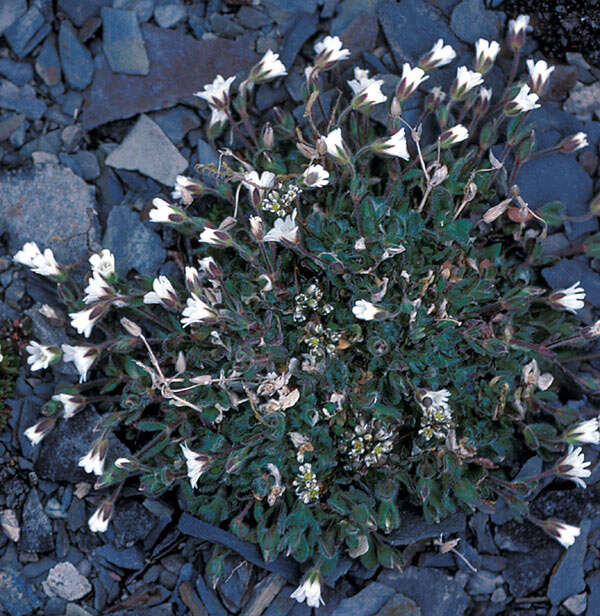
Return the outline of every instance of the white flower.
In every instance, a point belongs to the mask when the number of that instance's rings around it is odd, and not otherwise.
[[[562,140],[558,146],[563,153],[571,153],[575,151],[588,146],[587,134],[583,132],[579,132],[577,133],[566,137]]]
[[[114,506],[112,501],[104,501],[101,505],[88,520],[89,529],[93,532],[106,532],[108,524],[114,512]]]
[[[357,300],[353,306],[352,311],[355,317],[362,320],[372,320],[380,314],[384,312],[384,310],[365,300]]]
[[[191,293],[192,297],[187,299],[186,306],[182,314],[184,318],[181,319],[181,323],[185,327],[192,324],[197,323],[213,321],[217,319],[218,313],[202,300],[194,293]]]
[[[257,241],[263,241],[264,235],[264,224],[262,220],[259,216],[251,216],[249,220],[250,226],[250,230],[252,234]]]
[[[207,101],[210,107],[219,110],[223,110],[228,107],[230,99],[229,92],[231,85],[235,79],[235,76],[224,79],[221,75],[217,75],[213,82],[204,86],[204,90],[194,93],[194,95]]]
[[[56,417],[46,417],[24,431],[24,435],[29,439],[32,445],[37,445],[53,428],[56,422]]]
[[[531,83],[531,87],[532,91],[539,95],[543,92],[550,75],[554,71],[555,67],[553,66],[549,66],[543,59],[536,62],[532,59],[527,59],[526,63],[529,72]]]
[[[181,449],[185,457],[188,471],[188,475],[192,487],[196,489],[199,478],[202,474],[211,463],[211,458],[203,453],[197,453],[189,449],[189,447],[185,444],[180,444]]]
[[[54,257],[52,250],[47,247],[42,254],[35,242],[29,242],[24,244],[21,250],[14,255],[13,260],[30,268],[33,272],[43,276],[56,277],[61,277],[63,274],[61,269]]]
[[[162,275],[153,280],[153,290],[145,294],[143,298],[143,304],[161,304],[168,309],[173,309],[177,305],[178,299],[177,293],[166,276]]]
[[[253,204],[258,205],[262,199],[265,190],[274,186],[275,174],[268,171],[263,172],[260,176],[256,170],[252,170],[244,175],[243,185],[249,190]]]
[[[442,133],[440,136],[440,146],[443,148],[449,147],[457,143],[461,142],[465,140],[469,137],[469,133],[467,128],[460,124],[458,124]]]
[[[209,256],[199,260],[199,264],[204,272],[207,273],[210,278],[218,279],[222,277],[222,271],[220,267],[213,257]]]
[[[88,280],[88,284],[84,291],[85,294],[83,302],[89,304],[104,300],[109,300],[115,295],[114,290],[111,286],[102,276],[98,271],[93,271],[92,275]]]
[[[313,46],[317,56],[315,60],[315,65],[317,68],[322,70],[330,68],[335,65],[338,61],[346,59],[350,56],[350,51],[342,48],[343,44],[340,38],[336,36],[327,36]]]
[[[534,359],[523,367],[522,375],[524,383],[531,386],[537,386],[541,391],[545,391],[550,387],[553,382],[554,378],[551,373],[547,373],[541,374],[536,360]]]
[[[58,358],[60,353],[58,348],[48,345],[44,345],[32,340],[26,347],[26,351],[30,354],[26,361],[30,366],[32,371],[36,371],[41,369],[45,369]]]
[[[224,124],[228,119],[228,115],[225,111],[215,108],[211,108],[211,115],[209,123],[210,128],[218,124]]]
[[[489,71],[494,63],[500,50],[500,44],[496,41],[487,41],[486,39],[480,38],[475,44],[475,70],[483,74]]]
[[[325,604],[321,596],[321,590],[320,577],[317,570],[312,570],[300,585],[290,596],[292,598],[296,600],[300,603],[306,601],[308,606],[317,608]]]
[[[456,76],[451,89],[451,97],[456,100],[461,100],[474,88],[483,83],[483,77],[479,72],[471,71],[465,66],[461,66],[457,68]]]
[[[492,92],[491,88],[487,88],[481,87],[473,107],[473,111],[475,115],[479,117],[486,113],[488,109],[491,100]]]
[[[423,55],[420,59],[418,65],[421,69],[427,72],[431,70],[448,64],[456,57],[456,53],[450,45],[444,45],[443,39],[438,39],[430,51]]]
[[[97,273],[104,278],[108,279],[115,274],[115,256],[107,249],[103,249],[100,253],[94,254],[90,256],[89,261],[93,273]]]
[[[409,63],[404,63],[402,76],[395,90],[396,97],[400,102],[405,100],[413,94],[422,82],[429,78],[425,73],[422,68],[416,67],[412,68]]]
[[[580,535],[580,528],[575,526],[570,525],[560,520],[554,518],[550,518],[541,522],[541,525],[547,533],[563,545],[563,547],[568,548],[574,543],[576,538]]]
[[[541,105],[536,102],[540,99],[537,94],[530,92],[529,86],[525,84],[521,88],[519,92],[515,98],[507,102],[504,108],[504,111],[507,116],[511,116],[518,115],[524,112],[539,108]]]
[[[105,460],[108,447],[108,443],[106,439],[100,437],[93,445],[89,452],[78,461],[78,466],[83,467],[86,473],[93,473],[100,477],[103,473]]]
[[[336,128],[325,137],[320,137],[326,146],[327,152],[329,155],[343,162],[348,162],[350,157],[349,152],[342,138],[341,128]]]
[[[381,86],[385,81],[374,79],[368,77],[369,71],[356,67],[354,70],[355,79],[347,81],[355,96],[352,101],[352,108],[367,111],[374,105],[386,101],[387,97],[381,92]]]
[[[572,480],[581,487],[586,488],[583,478],[591,476],[591,471],[587,468],[591,463],[585,461],[581,446],[574,449],[570,446],[567,455],[557,462],[555,469],[556,473],[561,476]]]
[[[205,227],[198,238],[200,242],[207,243],[213,245],[225,247],[232,245],[232,240],[228,233],[219,229],[215,229],[210,227]]]
[[[185,268],[185,274],[186,288],[191,292],[197,293],[201,291],[200,277],[198,272],[196,268],[187,266]]]
[[[319,164],[314,164],[307,167],[302,176],[304,185],[311,188],[320,188],[329,184],[329,178],[330,174]]]
[[[409,160],[409,156],[405,134],[405,129],[401,128],[396,132],[386,139],[376,141],[371,145],[372,149],[379,153],[387,155],[401,158],[405,160]]]
[[[91,334],[91,332],[96,322],[103,316],[106,311],[106,307],[99,304],[97,304],[87,309],[69,314],[71,321],[71,325],[79,334],[83,334],[87,339]]]
[[[194,196],[202,194],[204,191],[204,185],[200,182],[183,175],[177,175],[175,184],[171,196],[174,199],[181,199],[184,204],[188,205],[192,203],[194,199]]]
[[[562,308],[570,312],[574,313],[584,307],[584,302],[586,294],[584,289],[580,286],[580,282],[578,281],[569,288],[554,291],[550,296],[550,302],[557,307]]]
[[[279,59],[279,54],[275,53],[269,49],[260,61],[253,68],[250,73],[249,79],[255,83],[260,83],[287,75],[287,71],[285,66]]]
[[[427,390],[422,393],[421,400],[423,406],[430,407],[437,407],[445,409],[449,408],[448,401],[450,397],[450,392],[446,389],[442,389],[440,390]],[[431,402],[427,402],[428,398]]]
[[[531,29],[529,25],[530,17],[527,15],[520,15],[515,19],[511,19],[508,24],[508,33],[507,37],[510,47],[515,51],[521,48],[525,39],[525,34],[527,30]]]
[[[600,421],[598,417],[581,422],[570,428],[565,435],[565,439],[570,443],[600,444]]]
[[[266,233],[262,240],[283,243],[296,244],[298,241],[298,227],[295,222],[297,212],[295,209],[290,217],[288,214],[285,218],[278,218],[275,220],[273,228]]]
[[[163,199],[157,197],[153,199],[152,203],[155,208],[149,211],[149,218],[151,222],[179,223],[183,222],[186,218],[178,208],[175,208]]]
[[[86,406],[86,401],[84,397],[80,395],[69,394],[65,393],[61,393],[52,396],[52,400],[59,402],[63,405],[63,416],[67,419],[71,418]]]
[[[98,351],[96,347],[88,345],[77,346],[73,346],[66,344],[62,344],[63,358],[63,362],[73,362],[80,375],[79,383],[84,382],[87,378],[87,373],[97,357]]]

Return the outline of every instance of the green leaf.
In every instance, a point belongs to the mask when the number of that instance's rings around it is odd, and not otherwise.
[[[566,208],[561,201],[553,201],[553,202],[549,202],[540,207],[536,210],[536,214],[543,218],[546,223],[551,226],[563,225]]]

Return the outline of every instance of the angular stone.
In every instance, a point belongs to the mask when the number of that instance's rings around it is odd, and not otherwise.
[[[257,60],[256,55],[248,49],[247,42],[218,39],[198,41],[193,37],[174,31],[157,28],[149,24],[143,24],[142,31],[150,64],[149,74],[145,76],[116,74],[112,72],[102,53],[95,57],[96,68],[93,84],[86,94],[86,100],[81,120],[85,130],[116,119],[126,118],[139,113],[171,106],[183,97],[190,97],[218,74],[232,75],[250,68]]]
[[[30,64],[26,62],[16,62],[8,58],[0,58],[0,74],[16,85],[18,86],[22,86],[30,82],[33,78],[33,71]]]
[[[54,541],[51,521],[44,510],[40,501],[39,495],[36,489],[32,489],[29,494],[24,506],[22,517],[21,536],[19,546],[24,552],[43,553],[51,551],[54,547]]]
[[[159,236],[152,228],[152,223],[143,223],[137,214],[128,205],[114,206],[107,219],[106,230],[103,241],[103,246],[111,250],[115,256],[116,268],[120,274],[125,275],[131,268],[146,276],[153,276],[166,258],[166,253]]]
[[[591,303],[594,307],[600,307],[600,275],[590,269],[587,263],[587,259],[562,259],[553,266],[542,270],[543,277],[553,290],[567,288],[576,282],[579,281],[586,291],[586,301]]]
[[[23,15],[27,12],[27,0],[3,0],[0,4],[0,35]]]
[[[122,568],[131,570],[140,569],[144,566],[144,557],[142,551],[133,547],[121,550],[117,549],[111,545],[107,544],[95,549],[92,554],[93,557],[98,558],[106,562]]]
[[[6,39],[17,56],[22,57],[28,45],[29,41],[33,38],[44,23],[44,18],[41,12],[33,5],[27,13],[9,27],[4,33]]]
[[[600,571],[595,571],[593,574],[587,577],[586,581],[590,591],[588,599],[588,609],[590,614],[600,614]]]
[[[186,14],[186,7],[177,3],[165,3],[163,4],[159,4],[154,10],[154,17],[158,24],[162,28],[171,28],[185,18]]]
[[[415,602],[401,594],[396,594],[373,616],[422,616],[422,612]]]
[[[316,32],[319,17],[315,14],[311,15],[304,13],[298,18],[287,32],[283,40],[283,45],[280,52],[280,57],[282,62],[289,71],[303,44]]]
[[[583,593],[578,594],[570,597],[564,601],[563,605],[569,612],[575,616],[580,616],[586,612],[587,604],[587,595],[584,591]]]
[[[41,118],[45,113],[47,108],[45,103],[41,100],[37,98],[34,90],[30,85],[26,85],[20,88],[8,80],[0,79],[0,108],[12,110],[22,114],[28,119],[36,120]]]
[[[580,535],[575,539],[575,543],[567,549],[552,575],[549,582],[547,595],[553,605],[558,605],[565,599],[584,590],[585,588],[583,565],[587,550],[588,540],[588,534],[590,530],[591,524],[590,520],[585,519],[580,525]]]
[[[154,0],[113,0],[112,4],[113,8],[131,10],[135,11],[139,23],[144,23],[149,20],[152,16],[155,4]]]
[[[52,87],[56,85],[60,82],[61,74],[60,62],[53,36],[48,36],[45,41],[35,63],[35,69],[38,74],[48,86]]]
[[[106,159],[106,164],[119,169],[134,170],[152,178],[168,186],[173,186],[177,176],[187,168],[188,164],[161,129],[151,118],[143,114],[134,127],[121,144]],[[151,152],[151,157],[147,154]]]
[[[42,584],[45,594],[51,597],[59,597],[70,601],[74,601],[82,598],[92,590],[92,586],[85,576],[82,575],[72,563],[67,561],[58,563],[49,572],[47,578]]]
[[[589,85],[585,85],[580,82],[576,83],[572,89],[568,98],[564,105],[564,111],[578,115],[584,115],[592,112],[600,108],[600,82],[597,81]]]
[[[149,70],[149,62],[136,15],[134,11],[123,10],[108,8],[103,8],[101,13],[103,25],[103,51],[113,72],[134,75],[147,75]]]
[[[371,582],[365,588],[355,595],[342,600],[338,606],[331,612],[330,616],[371,616],[383,607],[392,597],[395,593],[393,589],[383,584],[376,582]]]
[[[63,21],[60,27],[59,36],[59,48],[60,56],[63,72],[68,83],[73,89],[84,90],[91,82],[94,70],[94,64],[89,50],[80,42],[72,25],[67,21]]]
[[[384,570],[377,578],[378,582],[390,587],[414,601],[418,605],[422,612],[428,616],[463,616],[470,602],[469,597],[456,581],[442,572],[433,569],[410,566],[402,572],[391,570]]]
[[[35,591],[24,576],[18,571],[11,567],[0,567],[0,605],[12,616],[27,616],[33,613],[36,609],[40,608],[42,604]]]
[[[114,544],[119,548],[126,548],[130,547],[139,541],[145,539],[152,530],[157,520],[156,516],[145,507],[136,501],[129,500],[120,501],[115,509],[115,513],[112,519],[110,526]]]
[[[499,40],[499,31],[502,26],[501,12],[486,10],[484,6],[483,0],[463,0],[452,10],[451,22],[451,26],[455,34],[462,40],[468,43],[474,44],[480,37],[489,40]]]
[[[58,0],[58,5],[68,16],[77,27],[81,27],[87,19],[98,16],[100,13],[101,7],[111,6],[113,0]]]
[[[445,535],[465,532],[466,520],[465,515],[461,513],[454,514],[444,519],[438,524],[432,523],[428,523],[420,514],[409,511],[402,511],[400,518],[400,527],[391,533],[388,538],[391,545],[408,545],[424,539],[429,539],[439,536],[441,532]]]
[[[578,73],[577,67],[569,65],[555,65],[554,70],[551,74],[548,83],[547,89],[545,95],[552,100],[556,100],[561,101],[567,96],[574,87],[577,81]]]
[[[0,121],[0,142],[1,142],[9,138],[12,133],[21,126],[24,120],[24,116],[17,114],[13,114]]]
[[[363,13],[362,15],[358,15],[343,32],[341,36],[345,47],[352,51],[352,56],[355,57],[364,52],[370,52],[375,46],[376,41],[379,29],[376,15],[367,13]]]
[[[200,121],[195,113],[191,108],[179,105],[171,109],[154,113],[151,116],[152,120],[156,122],[174,144],[180,143],[188,132],[200,126]]]

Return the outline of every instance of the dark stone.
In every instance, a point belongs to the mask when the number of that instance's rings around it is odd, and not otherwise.
[[[402,511],[400,515],[400,527],[392,532],[387,539],[391,545],[408,545],[424,539],[430,539],[438,536],[442,533],[446,535],[457,533],[464,533],[465,529],[466,521],[465,515],[461,513],[454,514],[437,524],[433,523],[428,523],[420,514],[409,511]]]
[[[217,589],[224,605],[231,612],[239,612],[242,606],[246,604],[252,586],[253,576],[253,568],[249,563],[233,558],[227,560],[226,573],[223,580],[217,585]]]
[[[0,107],[8,110],[12,110],[22,114],[28,119],[35,120],[40,119],[44,114],[47,108],[45,103],[41,100],[37,98],[34,89],[29,85],[22,86],[20,88],[8,80],[0,79]]]
[[[132,546],[137,542],[144,539],[152,530],[157,520],[155,516],[146,508],[136,501],[128,500],[118,501],[115,513],[110,525],[112,536],[112,541],[117,548],[127,548]]]
[[[128,205],[120,205],[112,208],[107,221],[103,244],[107,248],[115,255],[116,267],[121,275],[125,275],[130,269],[134,269],[143,275],[152,276],[164,261],[166,257],[166,253],[158,234],[152,230],[151,223],[143,223],[137,214]]]
[[[590,269],[585,258],[575,258],[573,259],[562,259],[553,266],[542,270],[542,275],[550,287],[554,290],[567,288],[579,280],[586,291],[586,301],[596,307],[600,307],[600,275]]]
[[[476,535],[477,539],[477,546],[479,551],[485,552],[491,554],[498,554],[498,550],[492,538],[488,523],[489,516],[481,512],[477,512],[469,519],[469,525]]]
[[[555,256],[564,251],[568,250],[571,246],[571,244],[564,233],[554,233],[541,240],[543,249],[543,256]]]
[[[39,446],[40,452],[35,468],[39,476],[54,481],[62,481],[72,483],[83,481],[90,481],[90,477],[78,464],[81,457],[85,456],[98,436],[94,429],[100,418],[96,412],[88,408],[67,421],[59,421],[52,431],[47,435]],[[130,455],[128,449],[114,437],[110,439],[107,460],[107,467],[118,457]]]
[[[358,15],[343,32],[341,36],[345,47],[351,51],[353,57],[357,57],[360,53],[371,51],[375,47],[378,31],[379,30],[377,17],[374,14],[364,13],[362,15]]]
[[[16,85],[18,86],[22,86],[30,82],[33,78],[33,71],[30,64],[25,62],[16,62],[8,58],[0,58],[0,74]]]
[[[371,616],[383,607],[392,597],[395,593],[392,588],[383,584],[376,582],[371,582],[357,594],[347,599],[343,599],[337,607],[332,611],[330,616]]]
[[[19,547],[26,552],[45,553],[54,549],[54,541],[51,522],[42,506],[37,490],[32,489],[29,494],[24,506],[22,517],[21,532]]]
[[[195,113],[191,108],[179,105],[168,110],[158,112],[151,114],[152,121],[156,122],[174,144],[180,143],[188,132],[200,126],[200,121]]]
[[[560,101],[564,100],[577,82],[578,74],[578,70],[576,66],[566,65],[554,65],[554,69],[549,78],[548,83],[544,97],[553,100]]]
[[[419,568],[411,566],[401,572],[390,570],[384,570],[377,578],[378,582],[391,587],[398,592],[415,601],[425,616],[462,616],[465,612],[470,603],[468,595],[455,580],[443,573],[434,569],[426,568]]]
[[[132,76],[113,73],[103,55],[95,56],[96,70],[93,84],[86,94],[86,101],[82,117],[83,128],[87,130],[116,119],[126,118],[141,112],[159,109],[170,106],[183,97],[190,97],[218,74],[231,75],[250,68],[256,61],[256,55],[249,51],[245,40],[235,41],[220,39],[201,41],[177,31],[164,30],[145,24],[142,31],[150,64],[150,70],[147,76]]]
[[[68,511],[68,526],[70,531],[76,531],[84,527],[87,522],[87,515],[84,501],[74,498]]]
[[[136,12],[137,18],[139,23],[144,23],[149,20],[152,16],[154,8],[154,0],[113,0],[112,7],[118,9],[132,10]]]
[[[74,159],[81,172],[81,177],[86,181],[97,179],[100,175],[100,169],[97,158],[93,152],[85,150],[80,150],[74,154],[72,158]]]
[[[318,18],[317,14],[302,14],[293,24],[284,37],[284,42],[279,57],[289,72],[299,52],[303,45],[317,30]]]
[[[48,36],[45,41],[35,63],[35,67],[36,71],[46,84],[51,87],[56,85],[60,82],[61,74],[60,60],[57,52],[53,36]]]
[[[149,71],[149,62],[136,15],[134,11],[106,8],[101,11],[103,27],[103,50],[113,72],[134,75],[147,75]]]
[[[63,21],[60,27],[59,36],[59,50],[62,67],[66,80],[73,89],[84,90],[91,82],[94,70],[94,64],[89,50],[81,44],[73,27],[69,22]]]
[[[497,575],[491,572],[479,569],[468,581],[468,589],[471,594],[483,594],[488,595],[492,593],[496,587],[497,583]]]
[[[587,610],[588,608],[588,614],[600,614],[600,571],[596,571],[590,576],[585,579],[590,590],[588,597]]]
[[[83,1],[79,0],[58,0],[58,5],[66,14],[77,27],[81,27],[85,21],[91,18],[99,16],[101,8],[104,7],[111,6],[113,0],[87,0]]]
[[[27,9],[27,0],[3,0],[0,4],[0,35],[26,13]]]
[[[0,121],[0,142],[7,139],[23,124],[24,120],[24,116],[17,114],[13,114]]]
[[[95,549],[92,554],[93,557],[121,568],[133,570],[141,569],[144,565],[144,555],[138,548],[132,547],[125,549],[118,549],[111,545],[107,544]]]
[[[78,115],[81,110],[83,102],[83,95],[79,92],[71,90],[60,99],[61,111],[73,119],[77,115]]]
[[[247,6],[242,6],[236,16],[239,23],[243,26],[250,29],[259,29],[271,23],[271,20],[261,11],[255,8]]]
[[[0,605],[12,616],[27,616],[43,605],[34,590],[25,577],[19,571],[12,567],[0,567]]]
[[[263,616],[287,616],[292,609],[297,604],[296,600],[291,598],[290,595],[294,592],[295,587],[286,584],[281,590],[277,596],[271,603],[263,614]]]
[[[535,552],[512,554],[505,554],[506,566],[503,572],[503,576],[508,584],[511,595],[518,598],[528,596],[544,585],[552,567],[561,554],[561,549],[559,544],[549,544]]]
[[[484,6],[483,0],[462,0],[453,10],[450,24],[455,34],[462,40],[468,43],[474,44],[480,37],[489,40],[498,40],[500,37],[500,31],[503,25],[502,20],[503,13],[495,11],[486,10]]]
[[[396,594],[373,616],[422,616],[422,612],[415,602],[401,594]]]
[[[268,109],[272,109],[273,107],[287,98],[287,90],[282,86],[276,87],[268,83],[267,84],[263,84],[258,87],[256,93],[255,102],[257,107],[260,111],[264,111]]]
[[[10,26],[4,33],[5,37],[15,54],[20,57],[25,55],[28,44],[44,24],[44,18],[41,12],[33,5],[21,18]]]
[[[154,17],[156,21],[161,28],[170,28],[176,25],[186,17],[186,7],[176,2],[164,3],[155,7],[154,12]]]
[[[584,519],[580,525],[580,534],[575,540],[574,544],[567,549],[551,577],[548,586],[547,595],[553,605],[558,605],[565,599],[584,590],[585,588],[583,565],[588,545],[588,535],[591,524],[590,520]]]
[[[378,6],[382,4],[382,0],[343,0],[338,6],[335,18],[331,21],[331,31],[332,35],[336,35],[341,37],[351,24],[355,21],[357,17],[361,17],[365,15],[376,15]],[[356,50],[350,49],[352,54]]]
[[[42,166],[27,172],[6,173],[0,177],[0,216],[6,220],[10,238],[9,245],[14,254],[26,241],[35,241],[42,250],[47,247],[51,248],[59,262],[69,265],[79,260],[87,254],[86,234],[89,230],[89,239],[97,239],[99,229],[94,211],[94,202],[92,190],[82,179],[73,174],[71,170],[52,166]]]
[[[227,38],[235,38],[244,32],[243,28],[229,17],[220,13],[213,13],[210,17],[210,25],[214,34]]]
[[[394,0],[387,0],[378,7],[378,17],[393,54],[396,64],[399,68],[404,62],[409,62],[413,65],[417,64],[419,58],[430,49],[439,38],[443,38],[445,44],[451,45],[460,56],[465,47],[452,31],[439,11],[423,0],[402,0],[398,3]]]
[[[195,586],[197,592],[203,604],[210,616],[228,616],[228,613],[222,605],[213,590],[207,586],[202,575],[198,575],[196,579]]]
[[[273,20],[278,24],[279,28],[283,31],[287,30],[292,24],[296,20],[304,13],[312,14],[316,12],[317,8],[317,0],[286,0],[284,3],[279,0],[265,0],[261,3],[265,6],[267,12]]]

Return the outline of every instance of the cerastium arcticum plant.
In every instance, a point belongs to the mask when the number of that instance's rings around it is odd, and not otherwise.
[[[537,153],[529,115],[537,107],[551,68],[528,61],[529,83],[515,82],[528,19],[522,16],[509,25],[508,45],[515,58],[504,94],[495,96],[483,83],[501,48],[497,42],[477,41],[474,70],[460,66],[448,96],[437,86],[425,94],[422,112],[411,125],[405,118],[406,101],[419,98],[432,72],[450,63],[457,54],[440,39],[415,67],[405,64],[394,88],[355,66],[347,84],[339,81],[339,66],[350,54],[336,36],[316,43],[314,63],[306,68],[305,109],[301,122],[279,109],[274,124],[255,128],[252,102],[255,85],[287,74],[277,55],[269,52],[236,89],[234,77],[218,77],[199,94],[212,110],[207,135],[220,151],[220,165],[201,167],[215,179],[214,185],[180,176],[170,202],[156,197],[148,218],[184,236],[187,251],[177,260],[181,277],[126,280],[116,274],[113,256],[106,250],[90,257],[91,273],[83,293],[49,251],[27,243],[14,259],[55,280],[73,329],[85,337],[58,348],[31,341],[31,369],[43,369],[60,360],[75,363],[80,383],[56,393],[26,435],[37,444],[60,418],[66,420],[93,402],[101,412],[96,441],[79,465],[98,476],[97,486],[115,488],[89,521],[93,531],[105,531],[123,483],[134,480],[145,493],[157,495],[177,486],[189,511],[259,545],[267,561],[285,553],[306,565],[306,578],[292,596],[315,607],[321,602],[321,576],[331,572],[342,555],[359,558],[365,566],[401,567],[404,555],[387,540],[400,523],[399,501],[420,505],[427,520],[438,520],[457,510],[487,509],[501,496],[519,519],[529,518],[568,547],[580,531],[558,520],[537,520],[529,513],[528,500],[543,477],[566,477],[583,486],[589,473],[580,444],[600,442],[597,414],[578,413],[560,402],[555,375],[567,375],[591,395],[599,390],[594,378],[571,372],[567,360],[600,333],[600,323],[582,328],[572,314],[584,307],[585,292],[574,279],[570,288],[552,292],[540,286],[539,265],[550,262],[540,246],[549,226],[561,222],[561,205],[554,202],[533,212],[512,183],[517,169]],[[548,464],[542,475],[512,479],[528,448]],[[119,429],[133,454],[108,465],[109,435]],[[570,153],[586,145],[585,135],[577,134],[552,149]],[[333,80],[340,94],[329,109],[320,93]],[[599,243],[593,236],[582,247],[592,255]],[[224,130],[234,137],[236,146],[221,145]],[[46,317],[60,322],[56,308],[44,307]],[[495,157],[490,147],[504,144]],[[510,175],[504,164],[513,159]]]

